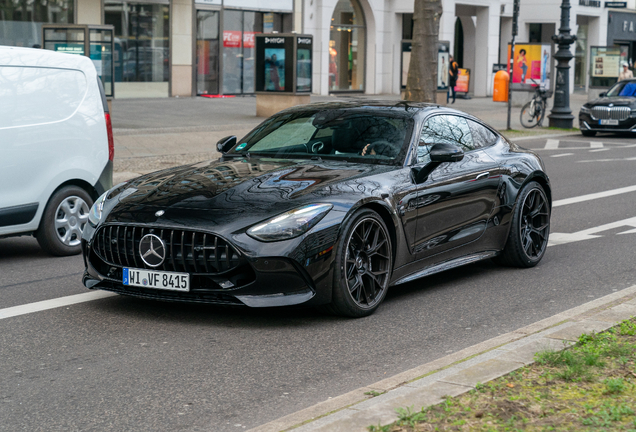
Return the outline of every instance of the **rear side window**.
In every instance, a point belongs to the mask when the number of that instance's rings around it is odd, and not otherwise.
[[[73,115],[83,100],[87,90],[87,81],[85,76],[81,71],[49,68],[0,66],[0,120],[0,128],[27,126],[49,123],[65,120]]]
[[[473,140],[474,148],[478,148],[487,147],[496,143],[498,139],[497,135],[484,126],[478,123],[471,120],[466,120],[470,128]]]
[[[430,161],[429,152],[433,144],[443,143],[457,145],[465,152],[467,152],[475,149],[474,142],[471,129],[464,118],[452,115],[437,115],[426,120],[422,129],[418,149],[418,163],[426,163]]]

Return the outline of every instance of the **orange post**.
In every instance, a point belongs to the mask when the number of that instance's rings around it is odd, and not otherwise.
[[[495,74],[494,78],[493,97],[493,101],[498,102],[508,102],[508,89],[509,75],[505,70],[500,70]]]

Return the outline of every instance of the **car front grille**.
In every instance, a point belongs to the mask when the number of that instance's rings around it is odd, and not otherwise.
[[[241,263],[239,252],[229,243],[215,234],[197,231],[124,225],[109,225],[101,227],[94,235],[93,249],[97,256],[111,266],[143,268],[175,272],[183,272],[199,274],[216,274],[223,273],[236,269]],[[148,234],[153,234],[164,240],[166,251],[166,256],[162,264],[156,267],[151,267],[145,264],[141,257],[139,246],[141,239]]]
[[[620,121],[628,119],[630,116],[631,111],[629,107],[604,107],[601,106],[597,107],[593,107],[591,110],[593,118],[597,120],[603,120],[607,119],[620,120]]]

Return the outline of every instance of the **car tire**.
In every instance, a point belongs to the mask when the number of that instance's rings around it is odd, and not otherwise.
[[[55,256],[66,256],[79,254],[81,250],[81,236],[83,228],[88,221],[88,216],[93,200],[85,190],[77,186],[65,186],[54,193],[46,207],[36,235],[37,240],[41,247],[48,253]]]
[[[586,137],[592,137],[596,136],[597,132],[595,131],[585,130],[581,130],[582,135]]]
[[[343,234],[336,250],[332,303],[321,310],[336,315],[351,317],[362,317],[370,315],[379,307],[386,295],[393,265],[393,254],[391,238],[388,230],[382,218],[374,211],[370,209],[360,209],[353,214],[343,227]]]
[[[495,261],[503,265],[524,268],[528,268],[536,266],[544,256],[548,242],[550,226],[550,205],[544,190],[540,184],[534,181],[527,184],[519,193],[512,217],[509,235],[505,246],[500,255],[496,257]]]

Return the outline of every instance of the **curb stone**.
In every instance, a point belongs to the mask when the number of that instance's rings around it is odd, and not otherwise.
[[[396,408],[413,406],[417,409],[441,403],[447,396],[457,396],[471,390],[479,383],[483,383],[507,374],[519,368],[534,362],[534,353],[547,349],[559,350],[573,345],[581,334],[606,330],[621,321],[636,315],[636,285],[634,285],[503,335],[494,338],[394,376],[334,398],[252,429],[247,432],[275,432],[293,430],[297,432],[367,432],[368,425],[389,424],[397,420]],[[372,390],[386,393],[373,397],[364,394]]]

